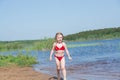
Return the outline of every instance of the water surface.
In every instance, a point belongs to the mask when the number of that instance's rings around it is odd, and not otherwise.
[[[67,78],[70,80],[78,80],[82,79],[87,80],[120,80],[120,47],[120,39],[114,39],[112,40],[100,40],[84,42],[75,42],[67,43],[67,45],[71,45],[73,46],[68,46],[69,51],[73,59],[72,61],[69,61],[66,54],[65,56],[66,60]],[[45,51],[47,52],[39,52],[38,57],[39,64],[34,65],[33,68],[37,71],[41,71],[45,73],[55,75],[56,77],[56,67],[54,58],[53,56],[53,61],[51,61],[50,63],[49,58],[50,51]]]

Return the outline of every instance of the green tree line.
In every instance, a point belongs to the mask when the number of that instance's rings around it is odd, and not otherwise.
[[[27,51],[32,50],[50,50],[54,41],[55,41],[54,38],[44,38],[46,39],[36,40],[27,40],[11,41],[0,41],[0,52],[3,51],[17,50],[21,50],[25,49],[23,50],[29,50]],[[118,28],[109,28],[94,30],[85,31],[77,33],[64,36],[64,40],[67,41],[79,41],[92,40],[105,39],[116,38],[120,38],[120,27],[116,27]]]
[[[65,36],[65,40],[72,41],[70,40],[74,41],[79,40],[79,41],[84,40],[94,40],[103,39],[116,38],[120,38],[120,27],[116,27],[118,28],[108,28],[95,30],[91,30],[77,33],[73,34],[72,34]]]

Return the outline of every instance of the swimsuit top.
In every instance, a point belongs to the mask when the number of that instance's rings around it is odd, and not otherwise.
[[[60,50],[65,50],[65,47],[62,45],[60,48],[56,45],[54,49],[57,51]]]

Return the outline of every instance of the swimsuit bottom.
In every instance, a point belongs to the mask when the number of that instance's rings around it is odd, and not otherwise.
[[[59,57],[59,56],[54,55],[60,62],[64,56],[64,55]]]

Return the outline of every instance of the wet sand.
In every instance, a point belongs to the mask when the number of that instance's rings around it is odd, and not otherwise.
[[[3,68],[0,67],[0,80],[57,80],[57,77],[55,76],[46,74],[39,72],[34,71],[32,67],[11,67],[7,68],[3,67],[5,68],[1,67]],[[78,79],[81,80],[86,80],[84,79]],[[60,79],[63,80],[63,78]]]
[[[34,71],[31,67],[22,67],[24,68],[17,67],[14,67],[10,68],[0,68],[0,80],[54,80],[55,77],[54,77],[50,75],[45,74],[38,72]]]
[[[93,62],[90,62],[86,63],[73,65],[65,67],[67,68],[67,72],[68,80],[120,80],[120,63],[119,59],[115,60],[111,60],[113,61],[105,60]],[[39,72],[34,70],[32,67],[11,67],[7,68],[3,67],[5,68],[0,67],[0,80],[57,80],[55,68],[51,67],[45,68],[42,70],[46,70],[51,72],[49,73],[53,75],[50,75],[42,73],[41,68]],[[63,80],[62,78],[61,80]]]
[[[120,80],[120,59],[115,59],[111,60],[107,59],[108,60],[101,60],[93,62],[88,62],[74,65],[68,66],[66,66],[67,72],[67,74],[68,80]],[[47,67],[46,69],[45,67],[41,69],[45,70],[50,71],[50,73],[55,75],[56,71],[55,72],[55,68],[51,67]]]

